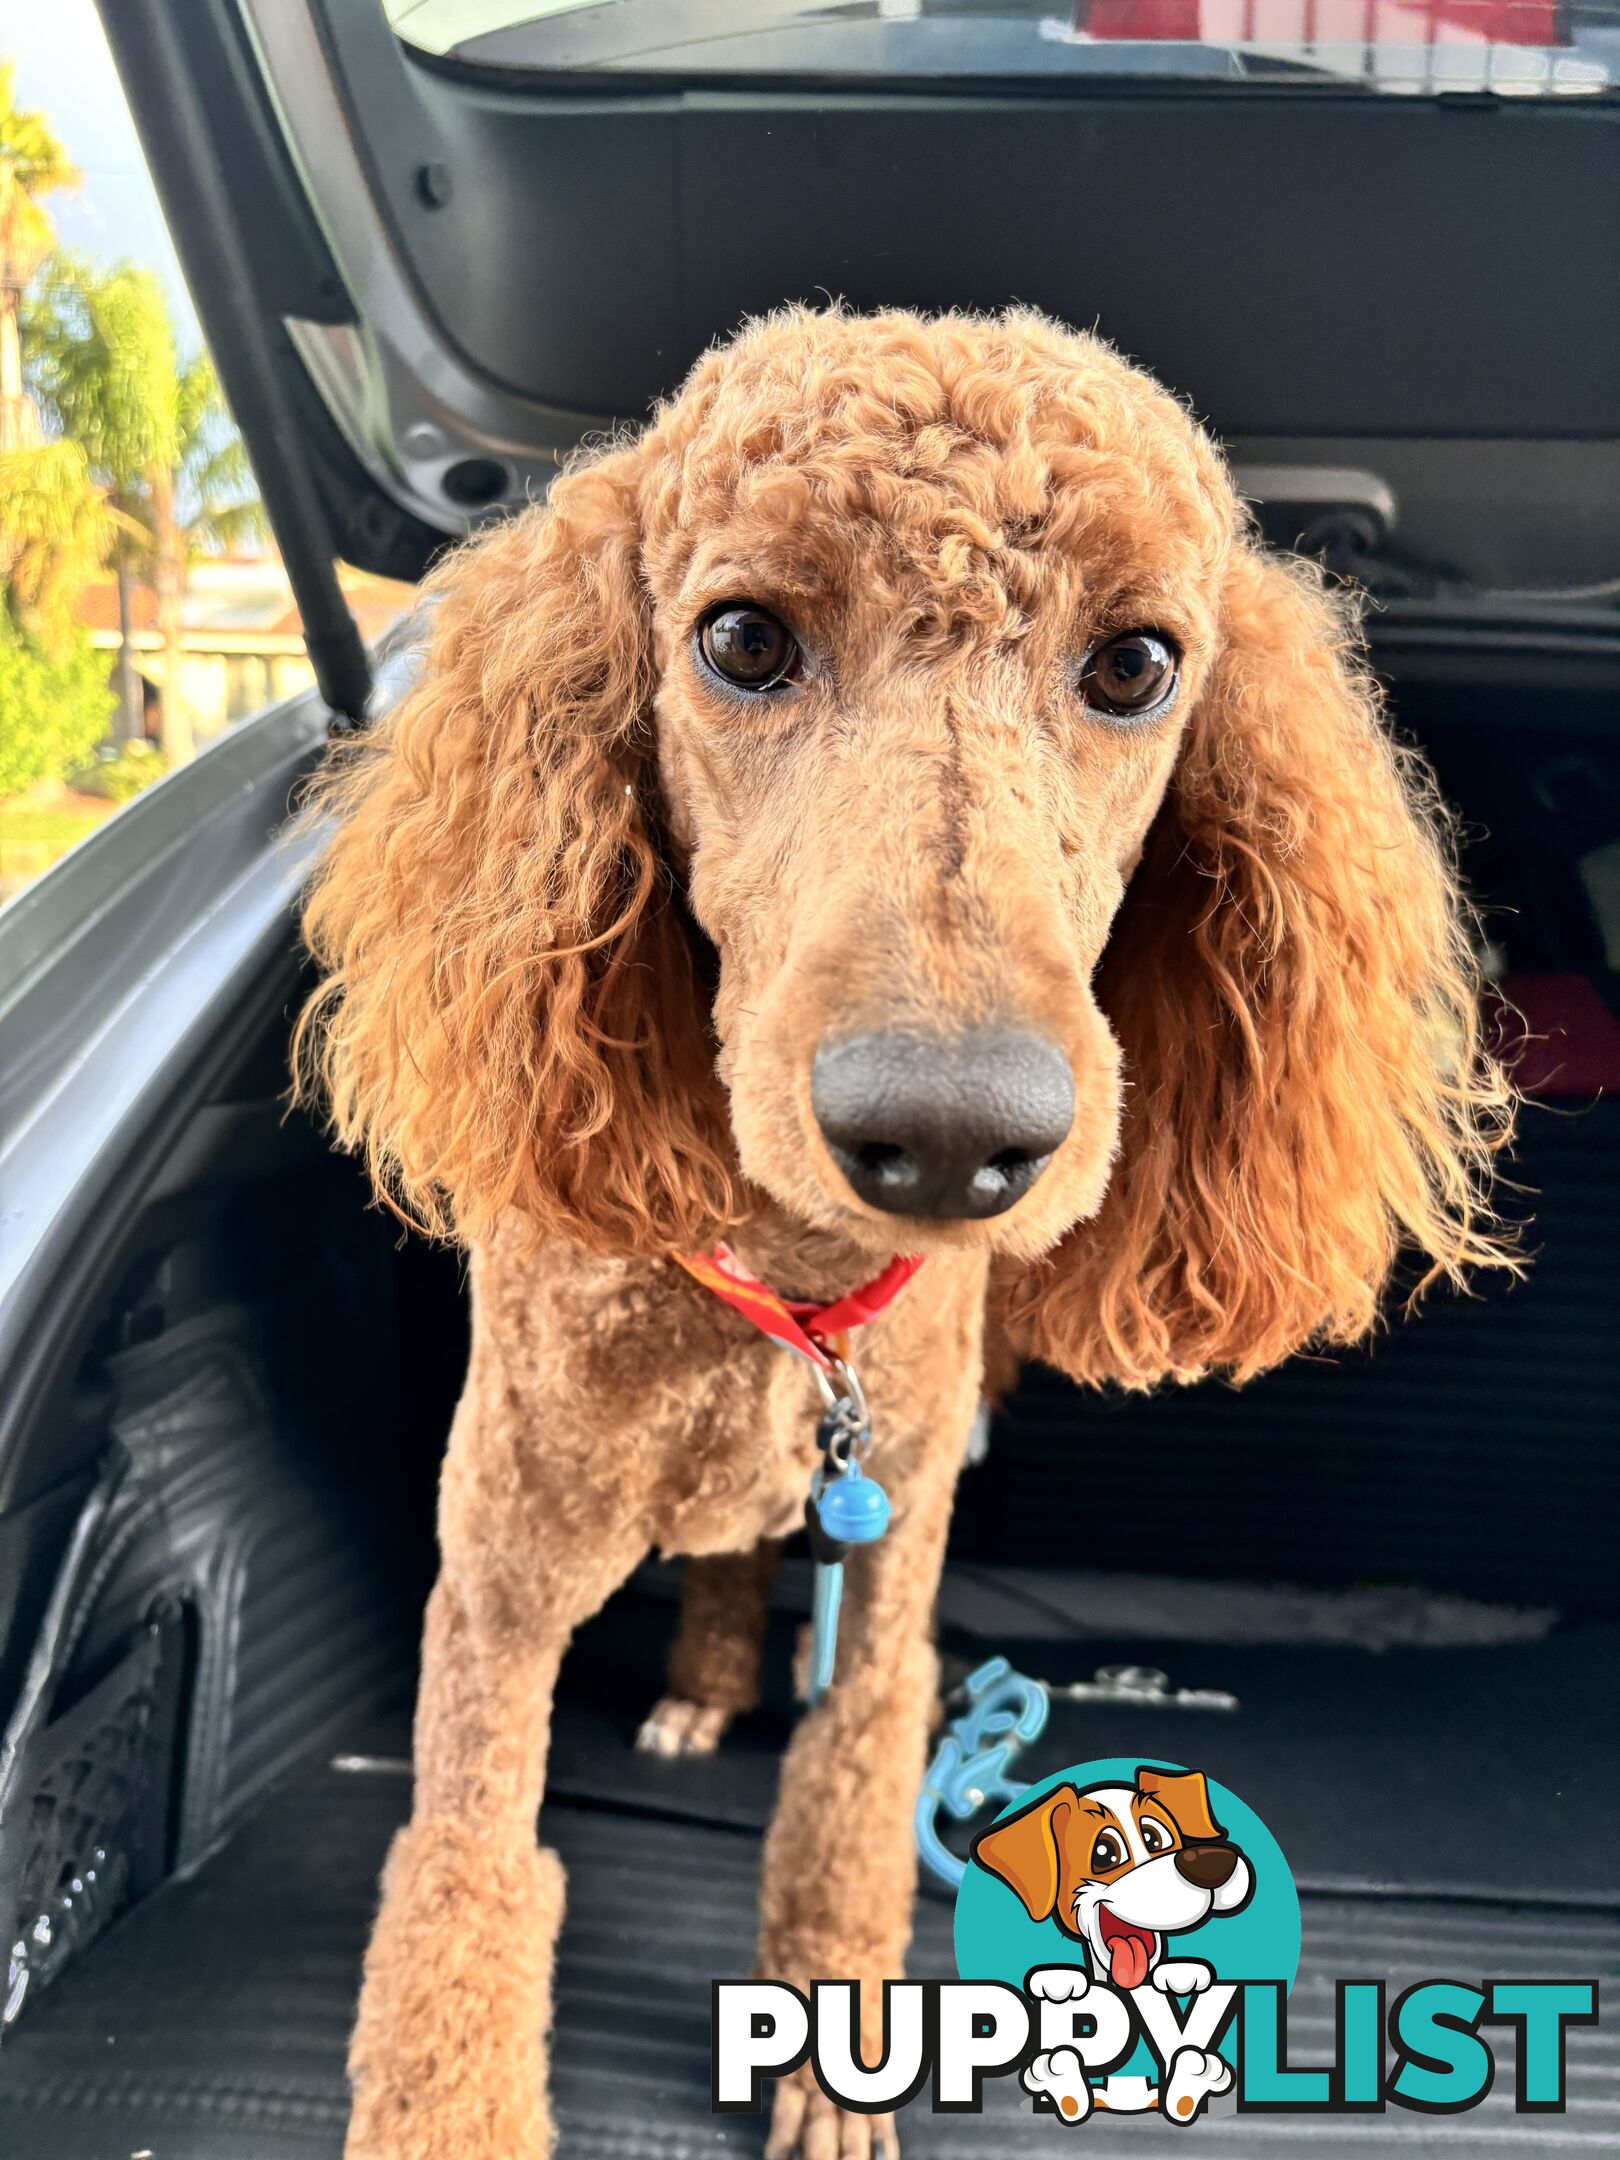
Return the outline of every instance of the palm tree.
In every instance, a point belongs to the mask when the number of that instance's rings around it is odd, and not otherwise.
[[[18,317],[23,291],[55,245],[55,225],[42,206],[42,197],[76,185],[79,175],[42,112],[19,110],[14,97],[15,62],[0,62],[0,451],[19,449],[38,441],[37,420],[23,385]]]
[[[99,275],[87,261],[63,253],[54,259],[46,288],[32,296],[22,321],[31,377],[47,419],[57,433],[83,446],[92,473],[120,517],[112,557],[117,584],[120,634],[118,689],[121,736],[132,740],[143,732],[141,701],[133,662],[132,601],[138,553],[137,526],[144,479],[152,470],[172,470],[178,447],[178,394],[173,337],[162,289],[154,274],[126,264]]]
[[[182,368],[177,364],[173,326],[164,290],[154,273],[124,263],[103,274],[77,259],[63,255],[24,320],[31,376],[49,420],[59,433],[81,443],[120,520],[113,555],[120,605],[120,672],[126,732],[139,732],[131,656],[130,595],[138,577],[150,583],[164,656],[163,747],[171,765],[189,758],[195,746],[182,683],[184,601],[191,562],[260,535],[262,514],[239,435],[228,418],[210,362],[201,354]]]

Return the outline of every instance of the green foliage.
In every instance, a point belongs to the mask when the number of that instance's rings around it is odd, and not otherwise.
[[[136,509],[153,473],[172,474],[180,455],[180,391],[174,336],[163,286],[154,272],[125,263],[101,273],[82,257],[63,251],[53,258],[45,281],[24,312],[23,337],[32,385],[44,412],[59,432],[82,444],[95,477],[125,509]]]
[[[117,804],[126,802],[167,771],[167,762],[156,745],[143,740],[136,740],[115,747],[108,746],[88,764],[71,772],[68,777],[75,792]]]
[[[181,371],[178,398],[180,457],[177,475],[176,506],[189,559],[255,545],[267,538],[268,526],[243,441],[228,413],[211,360],[201,352]]]
[[[80,177],[43,112],[19,109],[15,101],[15,60],[0,61],[0,283],[14,291],[24,285],[54,245],[54,225],[40,204],[44,195],[73,187]]]
[[[106,662],[81,634],[64,642],[53,654],[31,632],[21,630],[0,610],[0,797],[16,794],[44,779],[61,778],[85,763],[107,729],[113,705]]]
[[[34,628],[51,651],[70,633],[73,608],[81,589],[105,560],[117,529],[117,519],[91,481],[83,447],[65,439],[0,452],[0,603],[17,628]]]
[[[180,368],[164,287],[152,272],[124,263],[102,273],[78,256],[55,256],[23,321],[30,382],[50,432],[81,444],[118,520],[112,543],[120,575],[137,575],[152,588],[164,658],[163,738],[165,751],[176,764],[192,755],[193,740],[180,663],[184,645],[183,605],[189,566],[200,555],[220,552],[261,535],[264,522],[241,441],[225,409],[213,370],[205,355]]]
[[[261,539],[266,527],[245,449],[224,404],[212,363],[204,353],[179,367],[167,297],[155,273],[125,263],[103,273],[77,255],[62,252],[28,305],[23,328],[31,384],[50,427],[84,446],[94,475],[137,529],[137,554],[145,570],[160,552],[190,560]]]

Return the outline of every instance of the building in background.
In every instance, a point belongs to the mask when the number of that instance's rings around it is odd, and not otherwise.
[[[199,562],[191,568],[183,612],[184,650],[181,685],[199,746],[233,723],[308,686],[314,678],[304,648],[298,613],[279,557],[268,552],[260,556]],[[160,733],[165,663],[152,590],[138,585],[132,595],[133,646],[142,686],[146,736],[155,743]],[[410,603],[411,587],[341,567],[340,582],[364,640],[371,645]],[[115,667],[120,642],[117,587],[110,574],[86,585],[76,610],[96,649],[107,654],[109,672]]]

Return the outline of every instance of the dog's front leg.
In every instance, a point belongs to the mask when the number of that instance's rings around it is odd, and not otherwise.
[[[415,1735],[416,1783],[412,1818],[389,1852],[350,2055],[354,2102],[345,2160],[544,2160],[552,2144],[543,2065],[554,1944],[563,1906],[563,1869],[535,1840],[554,1684],[567,1636],[633,1568],[640,1551],[567,1536],[559,1516],[547,1546],[536,1542],[528,1588],[480,1571],[476,1535],[446,1563],[428,1608]],[[507,1550],[523,1536],[521,1505],[507,1514]]]
[[[956,1476],[977,1397],[977,1357],[928,1403],[907,1405],[912,1445],[886,1445],[881,1417],[871,1465],[895,1503],[894,1525],[877,1546],[850,1556],[835,1678],[824,1702],[806,1714],[784,1759],[780,1799],[766,1842],[762,1875],[759,1971],[805,1990],[817,1979],[860,1981],[863,2059],[875,2067],[882,2054],[882,1982],[900,1977],[911,1928],[916,1876],[913,1812],[924,1770],[938,1675],[931,1626]],[[892,2117],[844,2113],[824,2097],[806,2070],[778,2085],[766,2160],[861,2160],[899,2152]]]

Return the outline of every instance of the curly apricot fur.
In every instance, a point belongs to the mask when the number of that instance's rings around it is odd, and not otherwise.
[[[434,617],[422,684],[367,738],[335,757],[313,803],[338,825],[305,915],[306,938],[329,972],[300,1029],[305,1078],[325,1087],[340,1142],[363,1148],[376,1182],[430,1230],[475,1241],[513,1210],[537,1230],[599,1250],[654,1253],[707,1238],[732,1211],[731,1169],[712,1047],[666,867],[650,826],[650,670],[633,514],[623,473],[634,458],[611,458],[557,483],[550,504],[451,558],[425,588]],[[604,619],[623,627],[618,640],[601,640]]]
[[[1218,1370],[1245,1380],[1309,1343],[1350,1344],[1370,1330],[1397,1254],[1408,1247],[1427,1262],[1420,1286],[1511,1260],[1488,1206],[1491,1159],[1510,1132],[1513,1094],[1480,1040],[1478,973],[1453,864],[1447,817],[1421,760],[1394,743],[1354,647],[1352,625],[1310,566],[1275,562],[1244,546],[1229,569],[1223,600],[1223,651],[1105,957],[1098,995],[1125,1048],[1127,1092],[1120,1158],[1099,1214],[1011,1288],[1006,1319],[1013,1336],[1078,1379],[1141,1387]]]
[[[1242,1380],[1301,1348],[1365,1333],[1404,1248],[1432,1279],[1512,1260],[1492,1229],[1486,1178],[1511,1102],[1477,1035],[1477,984],[1442,811],[1421,764],[1389,736],[1347,618],[1314,571],[1259,550],[1217,453],[1169,396],[1099,343],[1029,315],[859,318],[789,311],[708,355],[640,437],[584,458],[540,506],[455,553],[440,571],[422,680],[368,742],[337,757],[317,801],[336,829],[306,920],[325,979],[299,1030],[300,1071],[393,1202],[471,1248],[474,1344],[440,1495],[441,1570],[424,1647],[413,1820],[390,1861],[354,2045],[350,2160],[541,2160],[550,2146],[541,2049],[561,1876],[534,1848],[553,1679],[569,1634],[653,1548],[699,1556],[672,1691],[716,1720],[752,1696],[768,1551],[802,1516],[818,1404],[807,1374],[662,1258],[727,1231],[747,1264],[792,1296],[833,1297],[897,1247],[928,1252],[929,1268],[863,1335],[859,1354],[895,1525],[850,1567],[836,1685],[794,1735],[762,1870],[760,1970],[795,1983],[857,1978],[870,2042],[907,1943],[916,1864],[910,1822],[937,1692],[929,1634],[955,1477],[985,1372],[1008,1385],[1010,1343],[1089,1381],[1141,1387],[1218,1370]],[[986,1222],[898,1222],[857,1200],[815,1126],[808,1075],[818,1044],[879,1027],[941,1032],[1010,1020],[1060,1044],[1076,1081],[1074,1128],[1018,1205]],[[706,676],[692,646],[704,610],[730,597],[775,607],[805,647],[802,679],[752,703]],[[1100,637],[1151,625],[1180,647],[1180,700],[1144,725],[1113,725],[1077,695],[1077,662]],[[779,2089],[771,2151],[869,2153],[892,2129],[809,2100],[801,2080]]]

